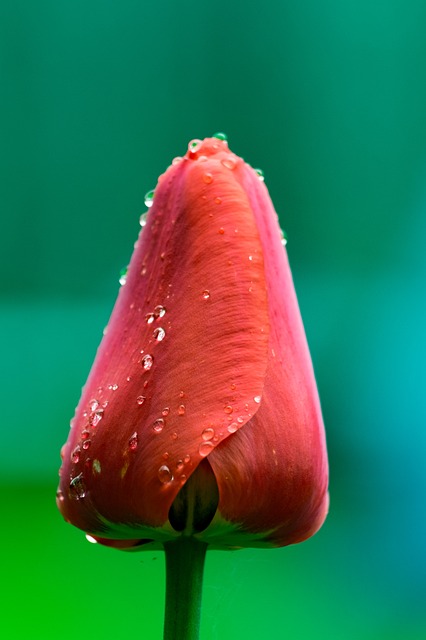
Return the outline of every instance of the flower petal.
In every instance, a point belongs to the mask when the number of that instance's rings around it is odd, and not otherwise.
[[[222,517],[230,523],[241,524],[242,529],[251,533],[264,532],[266,539],[279,546],[301,541],[315,533],[325,518],[328,506],[327,484],[328,472],[324,430],[315,380],[286,253],[282,246],[278,220],[265,186],[252,170],[246,169],[239,172],[244,191],[248,194],[264,250],[264,265],[269,304],[270,338],[266,378],[259,410],[245,427],[212,453],[209,461],[215,473],[219,488],[220,500],[218,509]]]
[[[226,143],[211,138],[191,149],[184,160],[173,165],[159,180],[153,204],[131,260],[126,283],[122,288],[77,410],[71,433],[65,448],[59,505],[64,517],[80,528],[105,537],[154,538],[149,528],[163,526],[175,496],[202,459],[233,433],[229,426],[236,423],[240,427],[253,418],[260,405],[254,399],[262,396],[268,359],[269,323],[263,253],[254,215],[243,185],[235,177],[243,161],[229,152]],[[135,532],[138,527],[148,529],[142,534]]]

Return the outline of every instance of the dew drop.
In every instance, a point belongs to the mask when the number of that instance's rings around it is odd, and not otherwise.
[[[208,299],[210,298],[210,294],[209,290],[204,290],[202,294],[203,299],[207,300]]]
[[[233,407],[231,405],[227,405],[226,407],[225,405],[224,412],[227,414],[231,414],[233,411]]]
[[[181,404],[180,406],[179,404],[178,411],[178,415],[184,415],[186,410],[185,405]]]
[[[168,452],[164,452],[163,457],[163,459],[167,460],[169,458],[169,454]]]
[[[89,543],[96,544],[97,544],[97,540],[92,536],[90,534],[86,534],[86,539]]]
[[[234,422],[230,424],[227,429],[229,433],[234,433],[238,430],[239,426],[236,422]]]
[[[154,313],[147,313],[145,317],[147,324],[152,324],[154,322],[155,318],[155,317]]]
[[[92,440],[88,439],[84,441],[82,445],[83,450],[88,450],[91,444],[91,441]]]
[[[99,424],[102,419],[103,409],[99,409],[96,413],[92,413],[92,414],[89,418],[89,424],[91,427],[95,427]]]
[[[198,151],[202,144],[202,141],[199,139],[192,139],[188,144],[188,149],[190,153],[194,154]]]
[[[244,417],[240,416],[237,418],[237,422],[241,424],[244,422]]]
[[[288,240],[286,232],[284,230],[280,229],[281,238],[281,242],[283,246],[286,246]]]
[[[179,394],[180,397],[183,398],[185,394],[183,390],[181,390]]]
[[[159,327],[154,330],[154,338],[159,342],[163,340],[165,336],[165,331],[163,328]]]
[[[255,403],[260,404],[261,400],[261,396],[255,396],[253,399]]]
[[[190,455],[186,455],[184,458],[184,463],[187,464],[190,462]]]
[[[139,219],[139,223],[142,228],[146,226],[147,220],[147,214],[146,212],[142,214],[141,215]]]
[[[176,464],[176,469],[179,471],[183,469],[184,465],[183,460],[178,460]]]
[[[165,315],[166,311],[165,307],[161,305],[157,305],[154,310],[154,314],[155,318],[161,318]]]
[[[151,190],[147,192],[144,197],[144,204],[149,208],[152,206],[154,198],[154,190]]]
[[[204,155],[198,157],[198,162],[206,162],[208,159],[208,157]]]
[[[145,396],[141,395],[137,397],[136,401],[138,405],[142,405],[144,402],[146,398]]]
[[[62,446],[60,452],[60,457],[63,462],[65,454],[66,443],[63,445]]]
[[[222,200],[220,197],[216,197],[214,200],[215,203],[217,204],[221,204]]]
[[[214,444],[210,441],[206,441],[208,442],[202,442],[199,446],[199,452],[200,456],[205,457],[210,454],[214,447]]]
[[[218,139],[222,141],[227,142],[227,136],[225,133],[221,132],[214,133],[212,137]]]
[[[95,399],[91,399],[89,405],[90,411],[94,412],[99,406],[99,404],[97,400]]]
[[[137,449],[138,443],[138,437],[137,432],[134,432],[130,438],[128,443],[130,451],[134,451]]]
[[[64,497],[63,492],[59,489],[58,488],[56,495],[57,501],[59,502],[63,502],[65,498]]]
[[[86,493],[86,487],[83,478],[83,473],[81,473],[71,480],[69,486],[69,497],[74,500],[79,500],[85,497]]]
[[[163,418],[159,418],[155,420],[153,424],[153,428],[154,432],[159,433],[163,430],[165,422]]]
[[[171,436],[173,440],[177,440],[178,438],[178,434],[177,432],[173,432]]]
[[[80,450],[81,450],[79,445],[77,445],[73,450],[71,454],[71,462],[75,464],[76,464],[79,462],[80,458]]]
[[[233,170],[234,169],[236,165],[236,161],[234,158],[230,157],[226,157],[221,160],[222,165],[231,170]]]
[[[222,226],[219,230],[219,234],[223,235],[224,233],[225,232],[223,227]]]
[[[145,371],[149,371],[151,368],[153,364],[153,358],[150,354],[146,354],[142,359],[141,363],[142,361],[143,368]]]
[[[183,158],[179,156],[174,158],[173,159],[171,165],[174,166],[178,164],[182,161]]]
[[[125,267],[121,269],[119,276],[119,282],[122,286],[126,284],[128,271],[128,267]]]
[[[162,411],[162,415],[165,416],[166,416],[170,413],[170,409],[169,407],[165,407]]]
[[[215,433],[214,429],[209,427],[209,428],[204,429],[202,433],[202,439],[205,441],[211,440],[214,437]]]
[[[264,173],[261,169],[257,168],[254,169],[254,170],[257,175],[259,180],[263,182],[265,178],[264,177]]]
[[[99,460],[94,458],[92,466],[92,470],[94,474],[100,474],[101,472],[101,465]]]
[[[118,384],[115,383],[108,386],[109,391],[110,390],[115,391],[118,389]]]
[[[158,477],[161,483],[163,484],[167,484],[173,481],[173,475],[170,469],[167,465],[162,465],[158,470]]]
[[[213,177],[211,173],[205,173],[203,177],[203,181],[207,184],[211,184],[213,181]]]

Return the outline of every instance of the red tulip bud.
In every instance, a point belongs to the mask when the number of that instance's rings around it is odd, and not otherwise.
[[[247,546],[279,546],[300,542],[315,533],[324,520],[328,508],[326,447],[320,407],[313,371],[277,217],[260,174],[230,151],[225,140],[214,138],[191,142],[185,158],[177,159],[160,178],[109,323],[78,406],[64,450],[58,504],[64,518],[104,544],[128,550],[153,541],[160,544],[190,534],[217,549]]]

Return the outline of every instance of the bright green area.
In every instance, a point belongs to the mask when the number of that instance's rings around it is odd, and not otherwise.
[[[233,150],[262,171],[289,240],[287,246],[318,379],[328,436],[331,470],[331,513],[322,531],[308,543],[275,551],[213,552],[207,558],[201,640],[287,640],[419,640],[426,635],[425,477],[426,423],[425,365],[426,282],[426,5],[423,0],[313,0],[255,3],[221,0],[215,3],[177,2],[19,0],[0,2],[0,262],[0,333],[2,414],[0,460],[1,638],[161,638],[164,585],[163,554],[126,554],[88,544],[81,533],[63,522],[54,505],[59,450],[118,290],[118,275],[129,259],[147,194],[173,157],[184,153],[189,140],[224,131]]]

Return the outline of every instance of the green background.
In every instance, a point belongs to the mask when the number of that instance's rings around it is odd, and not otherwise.
[[[331,511],[325,525],[315,537],[304,544],[272,551],[211,552],[207,560],[201,640],[310,639],[326,640],[419,639],[426,635],[425,478],[426,428],[425,372],[426,176],[426,3],[422,0],[344,0],[173,2],[90,0],[0,0],[1,303],[0,314],[2,420],[0,458],[1,636],[7,638],[161,638],[164,583],[163,554],[126,554],[88,544],[82,533],[63,522],[54,504],[60,448],[117,293],[119,269],[127,263],[138,231],[144,196],[174,156],[184,154],[188,140],[222,130],[228,134],[231,149],[265,172],[266,182],[289,239],[288,250],[317,375],[327,430],[331,471]]]

